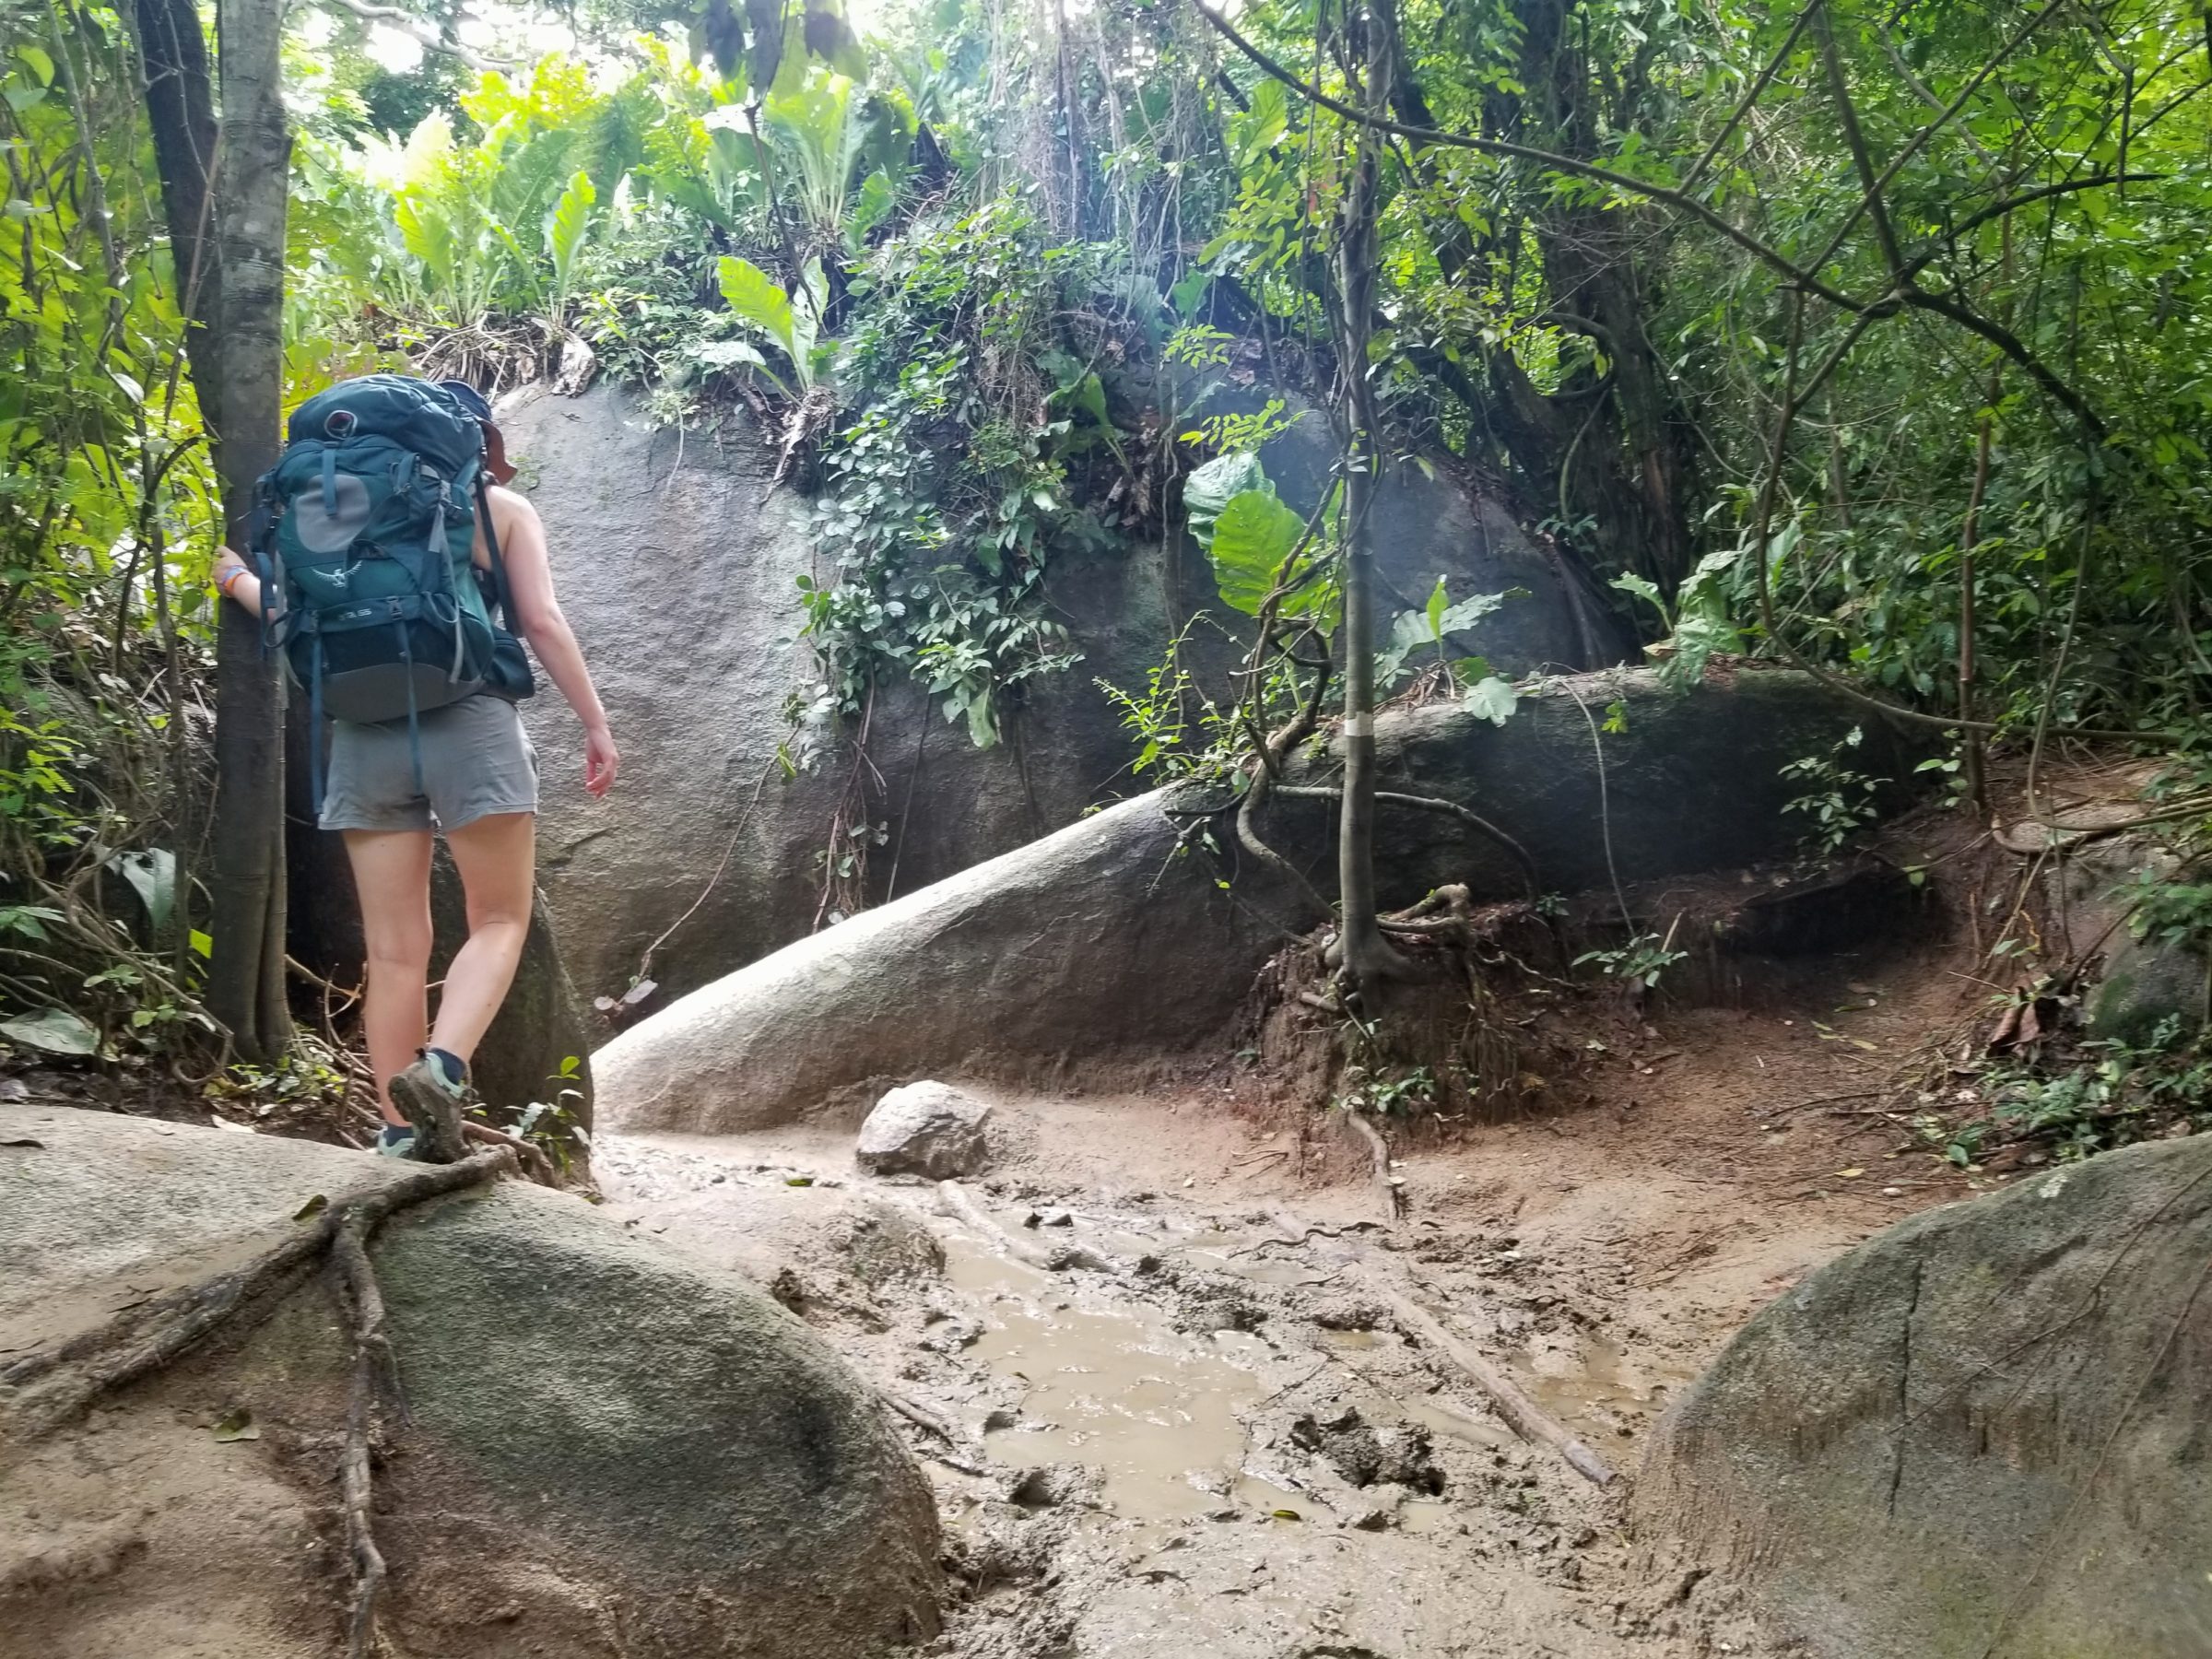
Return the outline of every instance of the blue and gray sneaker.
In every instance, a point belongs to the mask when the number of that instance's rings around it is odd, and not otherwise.
[[[379,1156],[406,1159],[413,1159],[417,1132],[409,1125],[384,1124],[374,1145],[374,1150]]]
[[[428,1163],[454,1163],[468,1156],[462,1124],[462,1112],[477,1100],[462,1061],[441,1050],[427,1047],[414,1063],[391,1078],[388,1087],[393,1103],[406,1115],[414,1129],[412,1157]]]

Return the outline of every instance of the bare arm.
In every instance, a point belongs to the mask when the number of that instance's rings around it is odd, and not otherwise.
[[[555,595],[542,521],[526,498],[500,487],[489,490],[490,505],[513,613],[509,620],[528,641],[535,656],[582,724],[586,734],[585,787],[594,796],[603,795],[613,782],[620,761],[607,722],[579,645]]]
[[[219,549],[213,571],[214,579],[221,594],[239,604],[256,618],[262,615],[260,579],[235,552],[226,547]]]

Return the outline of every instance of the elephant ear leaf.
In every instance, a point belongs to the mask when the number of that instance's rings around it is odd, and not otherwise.
[[[728,0],[708,0],[694,27],[693,57],[700,55],[701,47],[712,56],[717,69],[725,79],[736,74],[745,49],[745,27]]]
[[[1462,700],[1471,712],[1501,726],[1514,713],[1519,699],[1513,685],[1493,675],[1482,679],[1468,688]]]
[[[1222,601],[1245,615],[1257,615],[1273,588],[1277,571],[1297,543],[1303,527],[1300,517],[1270,491],[1247,488],[1229,499],[1213,523],[1209,551]]]
[[[100,1043],[98,1030],[73,1011],[58,1007],[49,1007],[0,1023],[0,1034],[15,1044],[58,1055],[88,1058],[96,1053]]]
[[[896,204],[896,191],[887,171],[879,168],[868,174],[863,182],[852,209],[845,232],[848,247],[856,253],[864,246],[870,232],[888,217]]]
[[[785,22],[782,0],[745,0],[746,19],[752,38],[747,69],[750,85],[757,96],[764,94],[777,80],[785,47]],[[734,72],[725,67],[725,75]]]
[[[1209,460],[1193,471],[1183,483],[1183,500],[1191,534],[1200,546],[1210,549],[1217,520],[1230,500],[1248,490],[1274,494],[1256,453],[1232,452]]]

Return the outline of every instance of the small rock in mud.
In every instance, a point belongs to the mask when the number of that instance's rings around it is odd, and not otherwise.
[[[876,1290],[894,1282],[935,1279],[944,1274],[946,1259],[942,1242],[918,1218],[898,1206],[865,1201],[828,1228],[829,1240],[855,1278]]]
[[[989,1147],[984,1131],[991,1107],[949,1086],[935,1081],[922,1081],[893,1089],[883,1096],[862,1126],[855,1148],[856,1160],[864,1171],[878,1175],[916,1174],[934,1180],[954,1179],[977,1172],[989,1162]]]
[[[1102,1487],[1102,1476],[1097,1468],[1077,1464],[1050,1464],[1019,1472],[1010,1481],[1006,1492],[1009,1501],[1023,1509],[1035,1510],[1095,1505]]]
[[[1404,1488],[1389,1483],[1381,1483],[1370,1493],[1373,1500],[1349,1516],[1347,1524],[1352,1529],[1370,1532],[1386,1531],[1399,1524],[1401,1509],[1410,1494]]]
[[[1363,1488],[1388,1483],[1433,1496],[1443,1491],[1443,1474],[1434,1465],[1429,1430],[1411,1425],[1377,1430],[1354,1407],[1348,1407],[1326,1420],[1302,1415],[1291,1424],[1291,1439],[1294,1445],[1320,1458],[1353,1487]]]
[[[1324,1330],[1365,1332],[1376,1329],[1386,1324],[1386,1316],[1381,1306],[1357,1298],[1341,1297],[1322,1302],[1313,1311],[1312,1317],[1313,1324]]]
[[[1183,1300],[1171,1319],[1174,1328],[1186,1334],[1206,1335],[1223,1331],[1247,1333],[1258,1330],[1268,1319],[1267,1310],[1239,1290],[1227,1289],[1197,1292]]]

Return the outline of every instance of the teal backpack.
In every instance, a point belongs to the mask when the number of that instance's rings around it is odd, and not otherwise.
[[[290,418],[285,453],[260,484],[265,529],[255,546],[265,587],[281,600],[268,614],[268,643],[282,652],[293,682],[308,689],[314,731],[324,716],[366,724],[408,720],[412,736],[417,715],[484,692],[518,701],[535,688],[519,641],[492,618],[512,616],[505,569],[491,525],[486,488],[483,419],[453,389],[408,376],[374,374],[341,382],[302,403]],[[473,534],[481,513],[492,568],[488,594],[472,560]]]

